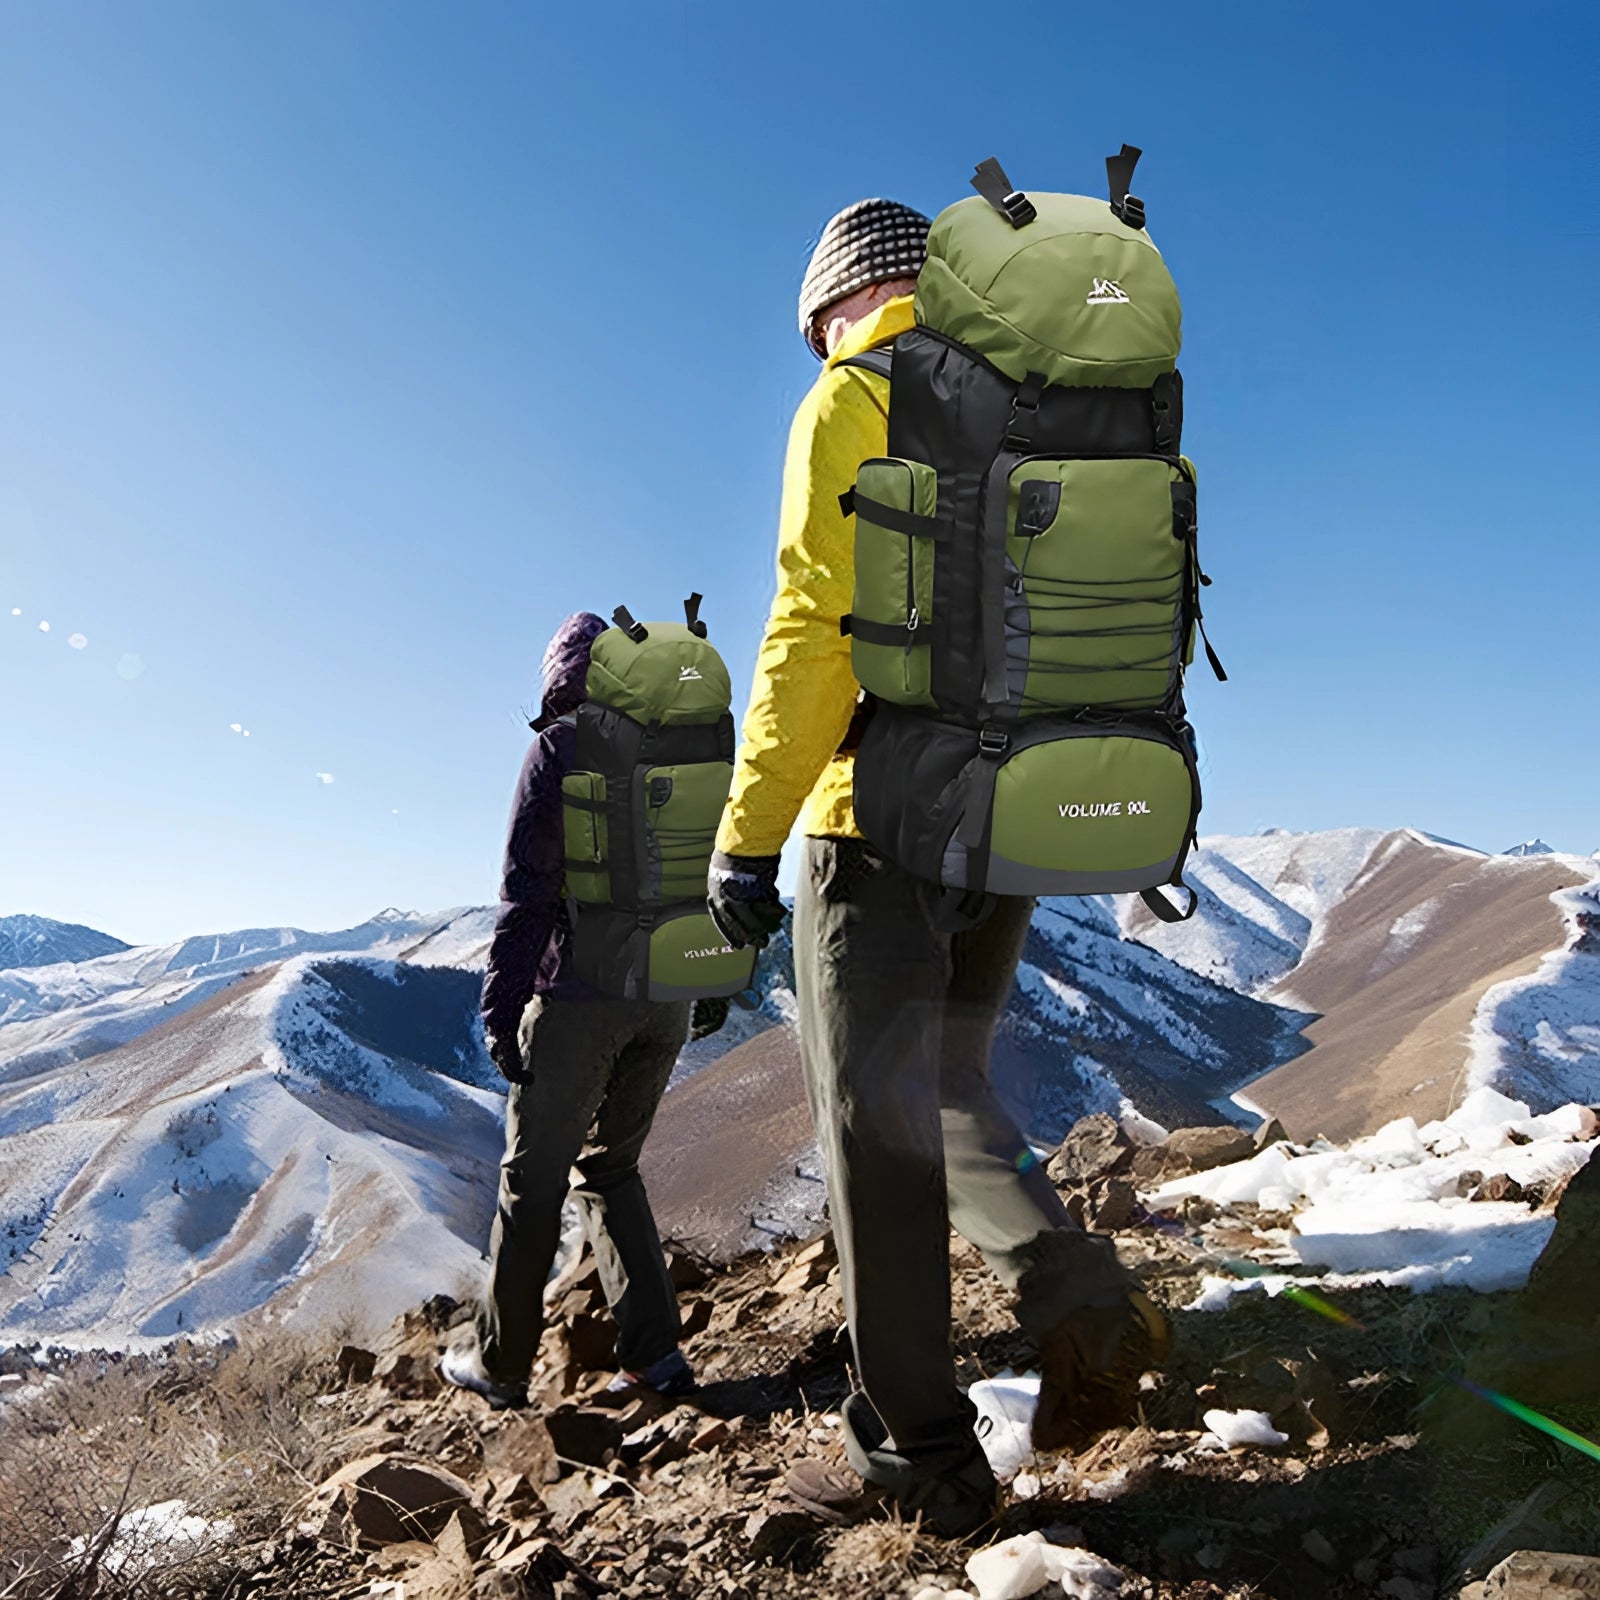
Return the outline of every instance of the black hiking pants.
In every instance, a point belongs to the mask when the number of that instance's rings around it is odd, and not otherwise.
[[[523,1016],[519,1036],[525,1079],[509,1091],[497,1214],[492,1228],[490,1284],[478,1323],[483,1365],[495,1381],[518,1384],[528,1378],[543,1330],[543,1292],[559,1250],[563,1204],[570,1192],[575,1199],[618,1330],[617,1359],[622,1368],[640,1372],[678,1347],[681,1327],[676,1298],[637,1163],[689,1025],[689,1004],[619,1000],[566,1001],[535,998]]]
[[[802,1055],[810,1104],[825,1165],[844,1296],[860,1382],[900,1455],[935,1476],[972,1451],[974,1409],[957,1387],[950,1338],[949,1226],[975,1245],[1004,1285],[1018,1294],[1018,1321],[1035,1337],[1075,1309],[1120,1302],[1131,1282],[1109,1239],[1079,1229],[988,1080],[995,1024],[1012,988],[1034,901],[1008,897],[981,927],[953,935],[936,927],[939,890],[885,860],[862,840],[807,838],[795,908],[794,941]]]

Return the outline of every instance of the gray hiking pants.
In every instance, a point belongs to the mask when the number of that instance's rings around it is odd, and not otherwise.
[[[950,1343],[951,1302],[948,1233],[951,1225],[979,1249],[1003,1284],[1017,1293],[1019,1323],[1035,1337],[1074,1309],[1118,1303],[1131,1285],[1109,1239],[1079,1229],[989,1084],[989,1059],[996,1022],[1010,993],[1033,908],[1032,899],[1004,898],[983,926],[953,936],[934,925],[939,890],[888,862],[863,841],[812,837],[805,841],[795,912],[794,941],[802,1055],[810,1103],[826,1168],[831,1214],[859,1379],[899,1453],[934,1474],[972,1449],[974,1409],[957,1387]]]
[[[567,1001],[535,999],[525,1011],[518,1036],[526,1080],[510,1087],[497,1213],[492,1229],[490,1283],[478,1324],[484,1368],[498,1382],[526,1381],[543,1331],[543,1292],[559,1250],[562,1207],[570,1191],[577,1202],[606,1297],[618,1325],[618,1366],[640,1372],[678,1347],[681,1326],[675,1294],[638,1166],[639,1156],[688,1029],[690,1005],[617,1000]]]

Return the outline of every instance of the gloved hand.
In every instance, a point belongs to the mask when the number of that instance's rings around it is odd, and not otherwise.
[[[704,997],[693,1002],[691,1017],[690,1040],[696,1041],[713,1035],[723,1027],[729,1015],[730,1003],[726,997]]]
[[[505,1034],[486,1033],[485,1041],[488,1054],[496,1067],[509,1084],[521,1083],[525,1076],[525,1066],[515,1029]]]
[[[786,912],[777,893],[778,855],[758,857],[733,856],[718,852],[711,859],[708,883],[708,911],[721,934],[734,949],[753,944],[761,948],[780,927]]]

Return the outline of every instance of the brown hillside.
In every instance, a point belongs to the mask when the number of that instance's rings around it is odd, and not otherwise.
[[[753,1211],[769,1182],[805,1152],[813,1140],[795,1032],[787,1026],[757,1035],[700,1071],[665,1096],[640,1163],[662,1233],[705,1257],[725,1261],[745,1246]]]
[[[1408,1114],[1421,1122],[1446,1115],[1461,1099],[1470,1023],[1483,994],[1495,983],[1534,971],[1544,955],[1561,947],[1566,928],[1549,895],[1581,880],[1569,867],[1535,858],[1476,857],[1430,843],[1410,833],[1396,833],[1379,846],[1363,876],[1329,916],[1321,937],[1298,967],[1266,998],[1322,1014],[1305,1032],[1315,1049],[1248,1085],[1249,1100],[1281,1120],[1292,1138],[1346,1141]]]

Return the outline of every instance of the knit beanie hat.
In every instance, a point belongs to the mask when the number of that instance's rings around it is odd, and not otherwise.
[[[798,306],[800,332],[816,350],[812,324],[820,311],[861,289],[893,279],[917,277],[925,261],[930,219],[906,205],[882,198],[863,199],[839,212],[827,223],[814,250],[801,287]]]

